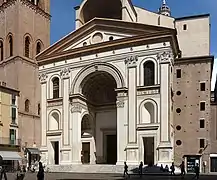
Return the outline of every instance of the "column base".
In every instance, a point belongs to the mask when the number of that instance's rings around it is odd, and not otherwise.
[[[158,149],[159,156],[158,159],[158,164],[166,164],[164,163],[171,164],[173,161],[173,147],[172,147],[170,142],[160,142],[160,143],[157,149]]]
[[[116,165],[120,166],[118,165],[124,165],[124,162],[126,161],[117,161]]]
[[[127,159],[126,161],[128,165],[138,165],[139,161],[139,148],[137,144],[129,144],[126,148],[126,157],[127,155],[126,159]]]

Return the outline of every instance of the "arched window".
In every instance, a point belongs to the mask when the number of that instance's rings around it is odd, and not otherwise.
[[[0,41],[0,61],[3,61],[4,57],[4,52],[3,41]]]
[[[30,53],[30,38],[27,36],[25,39],[25,57],[28,57],[29,59]]]
[[[53,84],[53,97],[54,99],[59,98],[59,78],[56,77],[52,80]]]
[[[41,51],[41,43],[39,42],[37,42],[36,49],[36,55],[40,53]]]
[[[151,86],[155,84],[155,66],[153,62],[151,61],[149,61],[145,63],[144,66],[144,86]]]
[[[25,102],[25,112],[29,112],[30,101],[27,99]]]
[[[13,39],[12,35],[9,35],[9,55],[10,57],[13,56]]]

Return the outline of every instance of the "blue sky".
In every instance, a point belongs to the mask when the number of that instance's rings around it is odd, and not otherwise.
[[[205,14],[209,13],[211,16],[211,54],[217,58],[217,0],[167,0],[167,3],[170,7],[172,11],[172,17],[180,17],[192,15]],[[81,4],[82,0],[51,0],[51,13],[52,17],[51,22],[51,44],[57,41],[72,31],[74,31],[75,19],[75,14],[74,7]],[[133,4],[140,7],[156,12],[161,4],[162,0],[132,0]],[[213,74],[214,78],[217,71],[217,63],[215,63],[215,70]],[[213,82],[216,80],[213,78]]]

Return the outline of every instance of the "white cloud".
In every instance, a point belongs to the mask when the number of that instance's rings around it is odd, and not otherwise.
[[[215,58],[214,61],[214,63],[212,75],[211,88],[212,92],[214,90],[215,86],[217,71],[217,58]]]

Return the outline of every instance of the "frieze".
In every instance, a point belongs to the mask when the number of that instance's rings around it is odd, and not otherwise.
[[[162,63],[166,63],[173,62],[173,58],[174,60],[172,52],[168,51],[167,52],[159,53],[157,56],[157,57],[161,64]]]
[[[64,79],[65,78],[69,78],[70,72],[70,68],[64,68],[60,73],[61,77]]]
[[[71,107],[71,113],[77,112],[81,113],[82,111],[82,106],[79,104],[73,104]]]
[[[62,98],[61,100],[53,101],[48,102],[47,105],[49,107],[62,106],[63,104]]]
[[[48,78],[46,71],[45,73],[40,73],[39,75],[39,79],[41,83],[46,83],[47,82],[47,78]]]
[[[136,67],[137,66],[138,56],[130,56],[125,59],[125,63],[129,68],[132,67]]]
[[[18,0],[9,0],[11,1],[4,2],[0,7],[0,12],[4,12],[5,9],[13,5],[15,5],[15,2]]]
[[[145,95],[158,94],[160,93],[159,89],[155,89],[151,90],[147,90],[137,91],[137,95]]]
[[[116,102],[117,108],[123,108],[125,104],[125,102],[123,101],[118,101]]]
[[[25,5],[33,10],[38,14],[39,14],[44,17],[50,20],[51,16],[39,7],[34,4],[30,1],[26,0],[21,0],[21,2],[24,6]],[[16,1],[18,0],[14,0]]]

